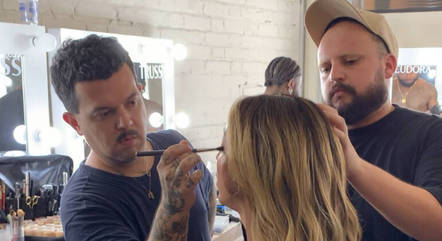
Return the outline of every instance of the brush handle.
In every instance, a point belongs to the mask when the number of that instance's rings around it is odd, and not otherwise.
[[[151,156],[162,155],[165,150],[151,150],[153,151],[138,152],[137,151],[136,156],[140,157],[141,156]],[[218,147],[214,148],[208,148],[192,149],[192,152],[196,153],[200,152],[215,151],[219,151],[223,150],[223,147]]]

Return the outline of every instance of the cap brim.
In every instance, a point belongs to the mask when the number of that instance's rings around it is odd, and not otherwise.
[[[326,28],[332,21],[338,18],[344,17],[348,17],[354,19],[359,22],[363,24],[364,23],[360,15],[356,9],[348,2],[346,0],[342,1],[332,0],[318,0],[311,4],[307,10],[305,16],[305,26],[310,36],[317,46],[318,46]]]

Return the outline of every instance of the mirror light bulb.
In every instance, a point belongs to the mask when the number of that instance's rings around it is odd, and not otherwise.
[[[24,125],[18,125],[13,131],[13,136],[16,142],[17,142],[21,144],[26,144],[27,142],[26,138],[27,134],[26,126]]]
[[[179,61],[184,60],[187,56],[188,51],[186,46],[182,44],[175,44],[173,47],[173,55],[175,59]]]
[[[155,128],[159,128],[163,123],[163,117],[160,113],[156,112],[153,112],[149,117],[149,122],[151,126]]]
[[[55,49],[57,45],[57,41],[55,37],[52,35],[48,33],[45,33],[41,35],[36,37],[33,37],[31,41],[32,41],[32,45],[36,48],[40,49],[46,52],[47,52],[51,51]]]
[[[5,86],[7,87],[11,87],[13,83],[11,78],[4,75],[0,72],[0,83]]]
[[[428,74],[428,77],[431,79],[435,78],[437,73],[436,74],[436,70],[435,69],[431,69]]]
[[[184,112],[180,112],[175,115],[175,123],[178,128],[182,129],[187,128],[190,124],[190,120],[189,116],[185,113]]]
[[[3,154],[3,156],[8,157],[17,157],[26,155],[26,152],[19,150],[11,150],[13,151],[8,151]]]

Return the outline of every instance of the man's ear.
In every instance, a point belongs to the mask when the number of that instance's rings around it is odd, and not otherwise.
[[[397,65],[397,61],[396,57],[392,54],[386,54],[388,55],[384,56],[384,73],[385,79],[388,79],[392,77],[396,70]]]
[[[142,94],[144,90],[144,86],[142,84],[138,83],[136,84],[137,86],[137,88]]]
[[[79,123],[78,122],[76,118],[73,113],[69,112],[64,112],[63,114],[63,118],[65,122],[69,124],[77,133],[77,134],[81,136],[83,135],[80,129]]]
[[[294,90],[296,89],[296,79],[295,78],[291,78],[293,79],[289,80],[288,85],[288,87]]]

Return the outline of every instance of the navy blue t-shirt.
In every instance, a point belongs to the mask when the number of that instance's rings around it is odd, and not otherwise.
[[[161,188],[157,170],[156,168],[161,156],[157,156],[151,171],[152,179],[152,191],[156,199],[150,200],[147,195],[148,191],[149,179],[147,175],[136,177],[127,177],[110,173],[88,166],[83,162],[70,179],[68,184],[64,190],[61,201],[61,217],[66,240],[80,241],[87,240],[104,240],[108,241],[119,240],[143,241],[147,239],[161,195]],[[210,241],[210,234],[208,221],[209,199],[213,184],[213,178],[202,162],[196,165],[203,173],[203,177],[196,188],[196,201],[190,212],[188,240],[197,241]],[[172,130],[167,130],[146,135],[154,150],[165,149],[171,145],[176,144],[185,137]]]
[[[442,119],[438,116],[412,111],[395,105],[394,111],[378,121],[368,126],[355,129],[349,131],[349,136],[353,145],[360,156],[367,161],[383,169],[403,181],[425,189],[433,195],[442,204]],[[358,212],[363,232],[363,241],[408,241],[415,240],[399,230],[391,224],[374,208],[350,186],[348,195]]]

